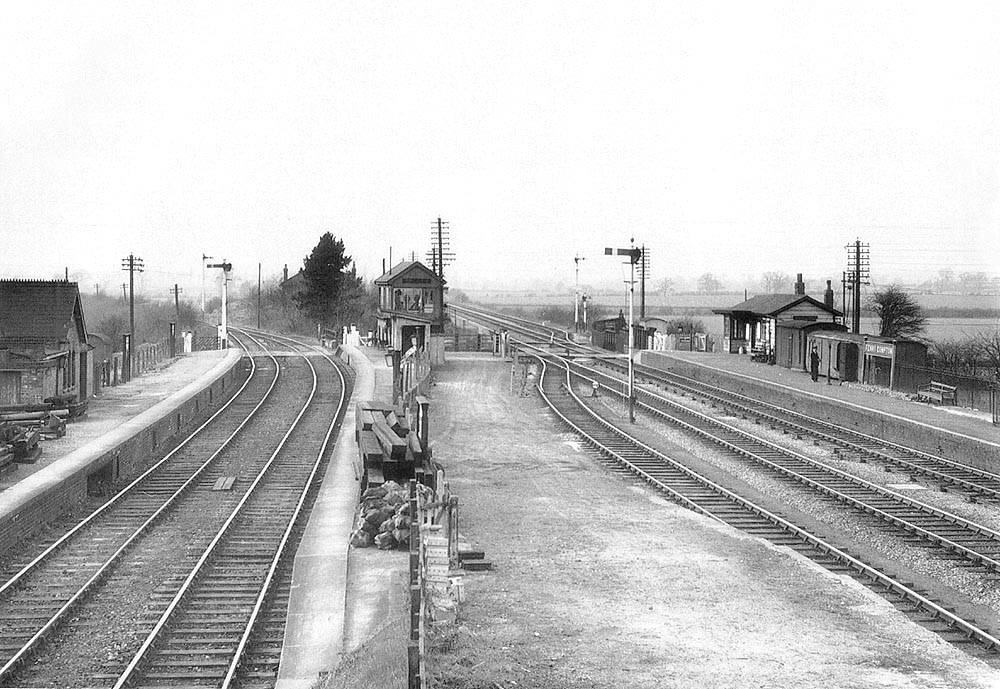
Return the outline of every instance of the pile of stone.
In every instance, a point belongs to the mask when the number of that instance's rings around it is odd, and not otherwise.
[[[355,547],[369,547],[374,545],[380,549],[408,549],[411,524],[410,506],[407,488],[391,480],[381,485],[370,487],[362,494],[356,529],[352,534],[351,545]]]

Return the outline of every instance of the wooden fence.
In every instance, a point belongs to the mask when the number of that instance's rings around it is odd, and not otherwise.
[[[444,480],[444,472],[438,469],[433,489],[410,480],[410,515],[416,515],[410,532],[409,554],[410,560],[410,635],[408,645],[408,689],[427,689],[427,677],[425,660],[426,626],[429,621],[454,621],[458,603],[462,600],[463,589],[460,579],[452,574],[459,568],[458,543],[458,498],[451,495],[448,484]]]

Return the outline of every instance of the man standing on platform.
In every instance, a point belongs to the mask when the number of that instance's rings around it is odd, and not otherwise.
[[[814,382],[818,381],[820,357],[816,345],[813,345],[810,355],[810,369],[811,377]]]

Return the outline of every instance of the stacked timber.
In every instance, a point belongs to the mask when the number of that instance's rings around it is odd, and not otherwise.
[[[38,444],[41,434],[37,427],[23,427],[12,422],[2,422],[0,426],[0,443],[11,446],[14,461],[20,463],[35,463],[41,451]]]
[[[408,548],[411,522],[410,505],[406,488],[391,480],[379,486],[371,486],[364,491],[355,529],[351,537],[351,544],[356,547],[369,547],[374,545],[381,549]]]
[[[404,482],[414,478],[423,482],[427,467],[427,455],[415,433],[411,428],[402,411],[388,404],[376,401],[364,401],[357,404],[355,412],[356,420],[356,435],[363,476],[363,488],[379,486],[388,481]]]
[[[9,444],[0,444],[0,476],[16,469],[17,465],[14,461],[14,457],[13,446]]]

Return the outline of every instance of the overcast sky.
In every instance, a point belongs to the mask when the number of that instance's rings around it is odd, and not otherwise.
[[[838,279],[846,263],[845,244],[858,238],[870,244],[875,277],[955,270],[1000,274],[1000,14],[999,3],[618,2],[310,3],[103,2],[7,3],[0,29],[0,275],[50,277],[67,268],[91,281],[121,281],[120,259],[132,251],[143,258],[148,272],[197,292],[202,253],[233,261],[238,280],[297,268],[325,230],[343,239],[362,273],[375,278],[392,246],[393,258],[428,252],[434,218],[448,220],[456,262],[446,270],[453,286],[541,277],[573,284],[574,255],[584,255],[580,281],[620,280],[619,261],[601,255],[604,246],[626,247],[631,237],[650,247],[652,278],[714,273],[739,279],[772,270]]]

